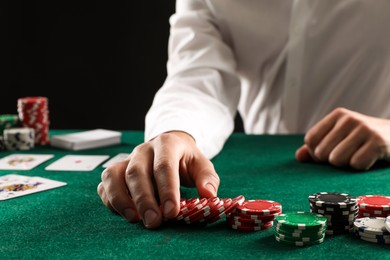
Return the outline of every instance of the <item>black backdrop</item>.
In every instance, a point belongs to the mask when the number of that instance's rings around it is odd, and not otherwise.
[[[155,93],[162,85],[166,75],[167,46],[169,30],[169,17],[174,12],[175,0],[153,1],[103,1],[99,2],[79,1],[72,3],[63,1],[26,1],[22,2],[9,0],[0,3],[2,33],[5,44],[1,51],[2,63],[0,114],[16,114],[16,105],[18,97],[31,96],[46,96],[49,100],[51,129],[85,129],[102,128],[118,130],[144,130],[144,116],[151,105]],[[241,129],[239,118],[236,122],[236,131]]]

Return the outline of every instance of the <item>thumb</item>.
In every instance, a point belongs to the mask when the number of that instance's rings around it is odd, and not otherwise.
[[[210,160],[202,156],[202,157],[195,160],[192,169],[192,177],[200,197],[210,198],[211,197],[216,197],[220,182],[220,179],[214,168],[214,167]]]

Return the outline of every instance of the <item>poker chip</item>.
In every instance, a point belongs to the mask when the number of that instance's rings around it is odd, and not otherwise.
[[[7,150],[29,150],[33,148],[34,148],[34,140],[35,133],[33,129],[29,128],[10,128],[4,130],[4,144]]]
[[[385,227],[388,232],[390,232],[390,216],[389,216],[387,217],[386,218],[385,223]]]
[[[282,228],[278,227],[275,227],[275,233],[286,236],[297,238],[309,238],[313,240],[319,239],[323,237],[324,237],[326,229],[320,230],[321,231],[310,232],[307,230],[306,229],[303,233],[303,230],[286,230]]]
[[[271,228],[273,225],[273,223],[271,222],[263,225],[253,226],[246,226],[238,225],[232,224],[234,225],[229,225],[229,227],[236,230],[247,231],[259,231]]]
[[[223,219],[233,212],[237,207],[238,206],[243,205],[241,204],[245,201],[245,197],[241,195],[240,196],[233,198],[230,205],[225,207],[225,209],[220,213],[212,218],[208,219],[207,221],[208,223],[212,223],[216,222],[221,219]]]
[[[380,236],[386,235],[390,235],[390,233],[386,228],[385,221],[386,223],[386,218],[376,217],[366,217],[362,218],[359,218],[354,221],[354,230],[363,233],[374,235],[382,235]]]
[[[7,129],[12,128],[19,127],[19,119],[18,115],[8,114],[2,114],[4,115],[0,115],[0,135],[2,135],[4,130]]]
[[[370,234],[358,231],[359,230],[355,230],[354,232],[356,236],[360,238],[361,237],[363,237],[373,239],[390,239],[390,235],[380,235]]]
[[[361,196],[357,197],[359,208],[367,210],[373,210],[390,211],[390,197],[381,195],[363,195],[365,196]]]
[[[327,219],[323,216],[319,214],[315,214],[310,212],[297,211],[299,212],[297,212],[286,214],[282,214],[278,215],[275,219],[275,223],[278,224],[283,227],[284,226],[288,228],[303,229],[309,229],[311,228],[316,229],[314,228],[319,229],[327,225],[326,224]]]
[[[274,223],[274,232],[276,241],[287,244],[299,246],[306,246],[318,244],[323,242],[324,240],[327,229],[327,220],[324,216],[310,212],[300,211],[296,212],[281,214],[275,218]]]
[[[339,208],[337,209],[344,208],[349,208],[354,205],[356,204],[356,198],[350,195],[345,193],[331,192],[320,192],[311,195],[308,197],[311,204],[315,206],[320,207]]]
[[[350,233],[353,228],[353,222],[358,216],[359,209],[357,203],[357,199],[353,196],[349,194],[345,193],[333,192],[318,192],[307,197],[310,203],[310,210],[312,213],[319,214],[323,216],[327,219],[327,226],[326,235],[336,235]]]
[[[273,226],[273,221],[282,211],[282,205],[277,202],[269,200],[262,200],[259,199],[255,200],[246,200],[241,204],[237,206],[231,214],[226,216],[227,223],[234,229],[240,229],[235,227],[241,227],[241,229],[254,231],[259,230],[270,228]]]
[[[359,213],[358,217],[360,218],[367,217],[383,217],[385,218],[390,215],[390,198],[389,196],[379,195],[365,195],[361,196],[358,196],[357,199],[359,209]]]
[[[18,99],[17,104],[18,115],[21,122],[22,126],[34,129],[35,133],[35,144],[42,145],[49,144],[50,141],[49,136],[49,120],[48,99],[45,97],[24,97]]]
[[[180,210],[178,215],[174,219],[170,220],[174,222],[184,223],[190,225],[201,224],[205,225],[210,224],[226,217],[238,206],[244,203],[245,197],[241,195],[235,198],[226,198],[222,199],[217,197],[209,198],[208,199],[204,198],[198,199],[200,198],[181,199],[180,204]]]
[[[250,215],[268,215],[278,213],[282,211],[282,205],[279,203],[274,201],[266,200],[245,200],[243,204],[237,207],[236,210],[238,213]]]
[[[323,243],[324,239],[325,238],[318,239],[320,240],[310,242],[296,241],[290,241],[283,239],[276,235],[275,236],[275,240],[281,243],[282,243],[290,245],[301,246],[310,246],[319,244]]]

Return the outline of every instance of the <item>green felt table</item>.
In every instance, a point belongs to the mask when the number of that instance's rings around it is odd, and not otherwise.
[[[0,202],[0,259],[158,259],[305,259],[390,259],[390,245],[379,245],[362,241],[349,234],[332,237],[328,236],[322,244],[309,247],[298,247],[281,244],[274,240],[273,229],[255,232],[246,232],[229,229],[222,220],[206,227],[166,224],[156,230],[148,230],[140,223],[129,223],[103,206],[96,190],[103,169],[101,165],[91,172],[67,172],[45,171],[44,167],[67,154],[110,155],[131,151],[135,146],[143,141],[143,133],[135,131],[123,131],[122,144],[104,148],[73,152],[47,147],[40,147],[23,153],[54,154],[54,158],[29,171],[1,171],[1,175],[12,173],[33,176],[39,176],[66,182],[67,186]],[[390,194],[390,166],[378,163],[372,170],[365,172],[358,172],[348,169],[339,169],[326,164],[300,163],[295,160],[294,153],[303,141],[303,135],[266,135],[250,136],[235,132],[231,137],[220,154],[212,160],[221,180],[218,197],[232,197],[243,195],[248,199],[265,199],[281,202],[284,212],[309,211],[308,194],[324,191],[344,192],[355,196],[367,194]],[[182,197],[187,198],[197,196],[196,189],[181,187]],[[51,131],[51,135],[70,132],[68,131]],[[1,152],[2,157],[12,152]]]

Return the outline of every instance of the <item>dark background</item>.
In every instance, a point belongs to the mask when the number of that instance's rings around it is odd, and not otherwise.
[[[104,1],[99,2],[79,1],[74,3],[54,1],[4,1],[0,2],[1,29],[5,45],[1,52],[2,62],[0,114],[16,114],[17,98],[28,96],[46,96],[49,100],[51,129],[84,129],[103,128],[117,130],[143,130],[145,114],[151,105],[155,93],[163,84],[166,74],[167,47],[169,31],[169,18],[175,11],[175,0],[145,2],[141,1]],[[236,131],[242,128],[239,117],[236,121]]]

